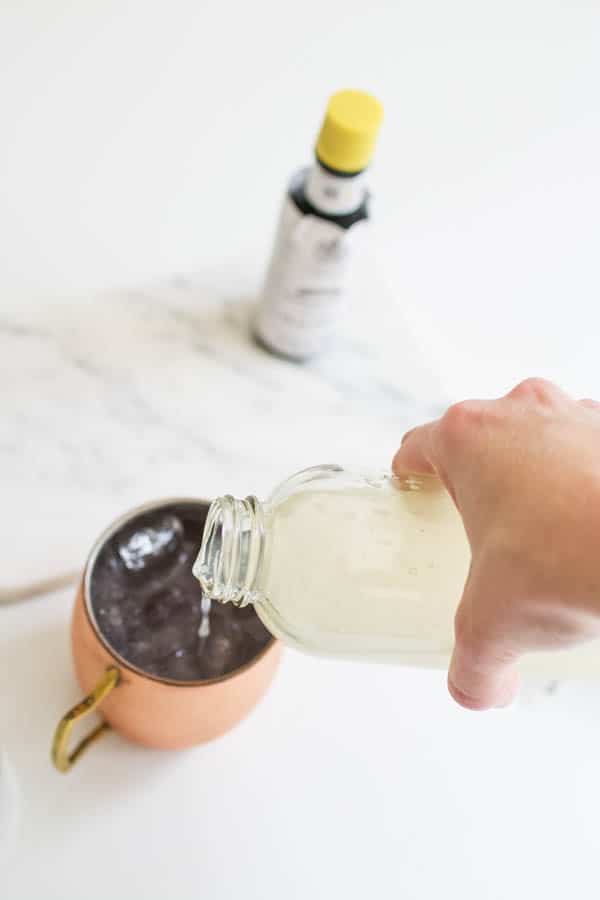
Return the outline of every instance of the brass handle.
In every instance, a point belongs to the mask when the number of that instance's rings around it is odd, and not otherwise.
[[[52,747],[52,760],[56,768],[61,772],[67,772],[83,752],[110,727],[107,722],[103,722],[80,741],[73,750],[69,752],[69,739],[75,722],[92,712],[106,697],[118,683],[120,676],[119,668],[109,666],[91,693],[69,711],[60,721],[55,732]]]

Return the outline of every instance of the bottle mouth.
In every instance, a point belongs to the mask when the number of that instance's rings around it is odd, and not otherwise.
[[[256,602],[261,595],[256,586],[264,555],[265,534],[263,509],[256,497],[251,496],[242,501],[227,495],[217,499],[211,504],[207,517],[200,549],[192,570],[206,596],[221,603],[231,602],[240,607]]]

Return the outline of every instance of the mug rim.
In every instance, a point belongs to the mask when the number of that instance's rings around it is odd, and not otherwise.
[[[222,675],[207,679],[184,681],[158,676],[141,669],[125,659],[113,648],[103,634],[91,606],[91,577],[94,566],[101,550],[116,531],[136,516],[164,507],[179,505],[195,507],[199,505],[209,507],[211,502],[203,498],[185,497],[172,497],[164,499],[149,501],[125,512],[104,529],[92,546],[85,564],[82,581],[84,610],[89,623],[94,633],[104,648],[119,665],[137,675],[159,683],[175,687],[191,688],[218,684],[242,675],[260,661],[276,644],[276,639],[272,634],[266,645],[246,663]]]

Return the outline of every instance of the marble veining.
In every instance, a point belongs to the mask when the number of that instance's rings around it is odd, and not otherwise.
[[[0,320],[0,358],[2,363],[0,457],[10,526],[4,536],[2,589],[79,567],[96,533],[127,507],[161,495],[212,495],[221,491],[263,493],[296,468],[331,460],[385,466],[404,429],[439,412],[444,395],[400,325],[374,328],[369,308],[348,317],[331,352],[313,363],[300,365],[276,359],[255,345],[248,332],[249,305],[228,292],[192,279],[177,278],[163,285],[44,304],[24,304],[5,312]]]

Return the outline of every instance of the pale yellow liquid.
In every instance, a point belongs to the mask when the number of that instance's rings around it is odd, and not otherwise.
[[[453,621],[470,564],[470,551],[462,521],[446,491],[436,479],[426,479],[405,490],[396,481],[388,478],[344,487],[319,483],[308,485],[279,504],[273,512],[263,585],[266,598],[255,606],[265,625],[285,642],[308,652],[427,666],[447,666],[453,645]],[[531,654],[524,661],[526,667],[552,675],[600,670],[600,646],[595,642],[567,650]]]

